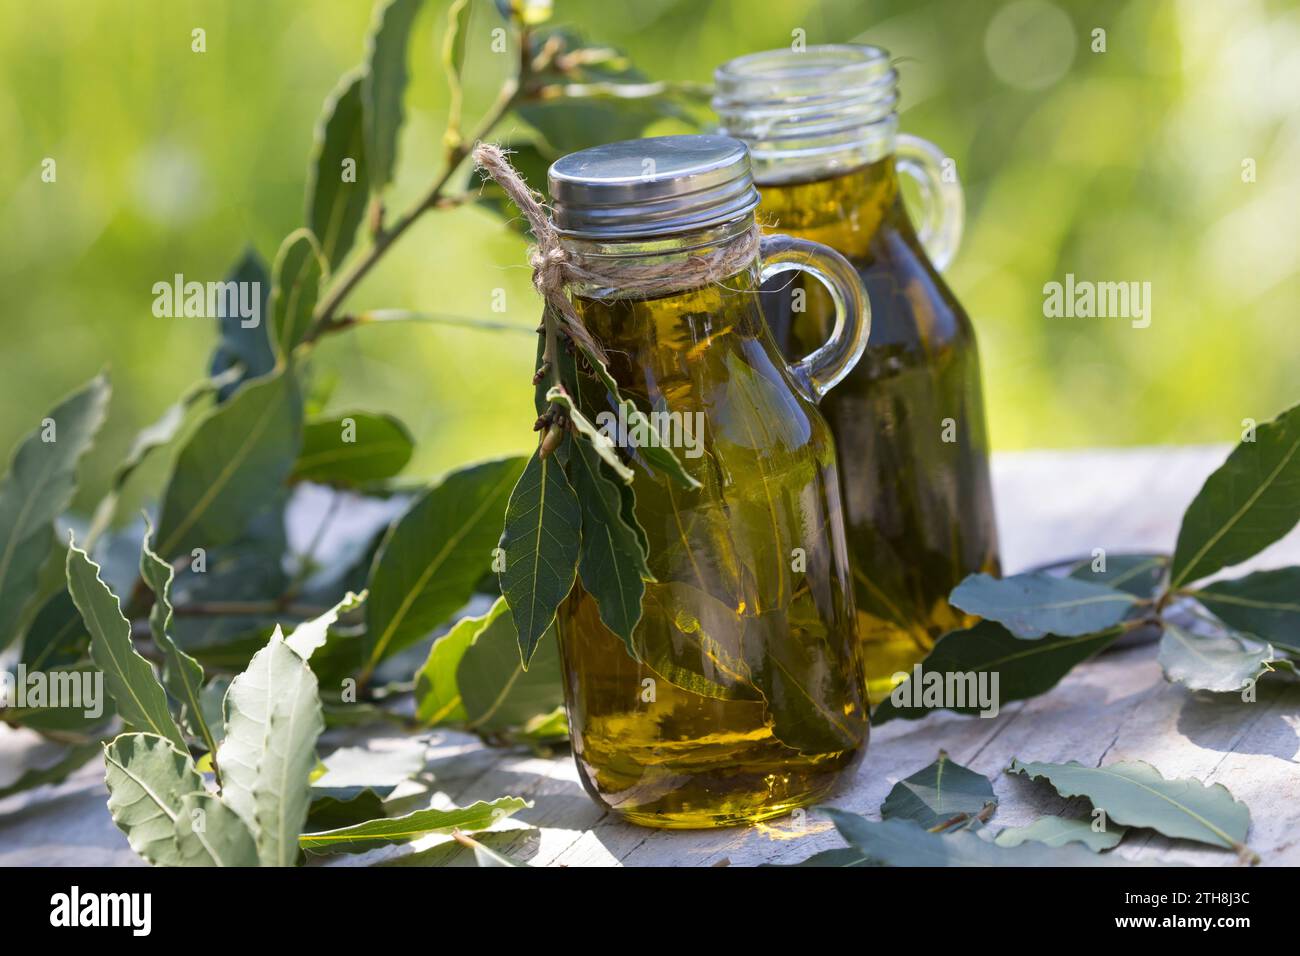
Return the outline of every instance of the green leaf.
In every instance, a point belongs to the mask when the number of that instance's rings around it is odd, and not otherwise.
[[[396,160],[398,136],[403,120],[403,100],[408,80],[407,63],[409,34],[422,0],[388,0],[378,6],[366,42],[365,67],[361,91],[365,153],[368,162],[371,187],[376,193],[392,182]]]
[[[950,760],[946,752],[941,751],[934,763],[894,785],[881,807],[881,818],[898,818],[912,820],[927,829],[944,824],[962,814],[973,817],[983,811],[987,804],[997,804],[997,798],[988,778]]]
[[[627,644],[629,653],[633,653],[632,634],[641,617],[645,582],[654,580],[646,562],[646,553],[635,530],[627,525],[622,516],[623,500],[617,483],[602,472],[601,458],[592,444],[576,440],[568,461],[568,476],[581,507],[582,536],[579,554],[578,570],[583,586],[597,602],[602,623]]]
[[[619,482],[617,486],[620,494],[620,515],[624,524],[632,530],[638,539],[642,553],[648,556],[650,551],[648,535],[637,519],[636,512],[636,498],[634,490],[630,486]]]
[[[967,576],[951,593],[950,601],[962,610],[1002,624],[1017,637],[1034,640],[1048,634],[1064,637],[1086,635],[1111,627],[1122,621],[1136,600],[1132,595],[1106,586],[1035,572],[997,579],[983,573]]]
[[[74,545],[69,548],[66,567],[69,592],[91,636],[91,658],[104,674],[105,686],[123,720],[132,728],[153,733],[170,741],[182,752],[187,752],[184,737],[169,711],[166,692],[158,681],[150,664],[136,651],[132,642],[130,624],[122,614],[118,599],[99,577],[99,567],[85,553]]]
[[[896,819],[873,821],[843,810],[820,808],[833,821],[841,836],[866,859],[883,866],[973,866],[1103,866],[1128,865],[1121,858],[1100,856],[1076,847],[1049,847],[1034,842],[1014,847],[1001,847],[969,830],[960,830],[947,834],[931,833],[912,820]]]
[[[562,703],[549,713],[538,714],[531,718],[518,730],[510,734],[510,739],[540,745],[561,742],[569,738],[569,730],[567,710]]]
[[[650,127],[670,120],[669,132],[699,132],[704,111],[689,109],[683,97],[668,89],[648,90],[647,77],[616,49],[589,46],[577,32],[562,28],[544,28],[530,32],[534,54],[546,45],[558,44],[566,63],[564,73],[542,74],[541,80],[561,84],[569,90],[580,90],[583,95],[536,98],[516,109],[519,115],[543,137],[552,149],[560,155],[610,141],[642,138]],[[577,54],[565,58],[562,53]]]
[[[236,313],[220,317],[220,338],[212,356],[209,375],[223,381],[218,399],[224,403],[246,381],[263,377],[275,367],[275,357],[267,327],[268,305],[271,288],[271,278],[267,265],[253,249],[248,248],[223,282],[246,284],[255,288],[258,305],[256,324]],[[232,382],[226,375],[235,371],[237,376]]]
[[[51,669],[76,664],[84,657],[89,647],[89,634],[69,593],[65,588],[52,595],[38,610],[24,638],[22,652],[22,662],[28,672]]]
[[[336,829],[386,816],[383,799],[373,790],[364,789],[347,799],[330,795],[317,795],[314,791],[306,827],[310,831]]]
[[[345,488],[355,488],[385,480],[398,474],[410,460],[414,449],[414,440],[404,424],[391,415],[362,412],[350,412],[343,415],[310,421],[305,425],[303,445],[292,475],[293,481],[308,481]]]
[[[500,575],[501,589],[510,607],[518,634],[520,655],[526,665],[542,636],[552,624],[559,604],[569,593],[574,582],[580,546],[581,510],[578,500],[555,456],[542,460],[535,452],[511,494],[505,517],[505,529],[500,539],[505,565]]]
[[[490,802],[480,801],[467,807],[445,810],[429,808],[398,817],[371,821],[346,828],[302,835],[299,842],[303,849],[320,852],[363,852],[378,846],[407,842],[424,836],[461,830],[468,831],[484,830],[524,808],[531,807],[531,802],[513,796],[499,798]]]
[[[298,229],[288,235],[282,242],[273,267],[274,283],[270,300],[270,332],[277,354],[282,357],[288,357],[302,340],[310,327],[320,290],[322,277],[329,269],[315,237],[309,229]]]
[[[421,741],[401,739],[395,741],[380,741],[379,745],[401,743],[405,746],[390,746],[383,749],[371,749],[367,747],[344,747],[336,749],[320,764],[324,771],[312,781],[313,800],[325,795],[351,800],[367,790],[382,798],[388,797],[397,786],[421,771],[425,764],[425,744]]]
[[[352,248],[358,227],[365,216],[369,187],[366,159],[362,97],[363,73],[355,70],[344,75],[325,103],[316,131],[308,173],[306,223],[319,241],[322,253],[331,271],[336,270]]]
[[[1141,761],[1123,762],[1101,767],[1088,767],[1073,761],[1063,764],[1034,762],[1024,763],[1014,759],[1008,772],[1046,779],[1062,797],[1085,797],[1104,812],[1110,822],[1128,826],[1150,828],[1174,839],[1186,839],[1237,850],[1245,857],[1255,856],[1244,844],[1250,824],[1249,809],[1220,784],[1209,786],[1190,778],[1167,780],[1151,765]]]
[[[153,639],[165,656],[163,675],[164,686],[181,705],[181,719],[190,733],[202,740],[209,753],[216,750],[216,739],[204,715],[201,698],[205,677],[203,668],[195,659],[180,649],[171,638],[171,626],[173,611],[171,592],[174,574],[172,566],[157,556],[150,546],[152,527],[147,525],[140,561],[140,575],[155,596],[149,619]]]
[[[1097,852],[1113,848],[1120,842],[1127,831],[1127,827],[1115,825],[1109,826],[1102,830],[1094,829],[1092,821],[1044,815],[1025,827],[1005,828],[999,831],[994,841],[1000,847],[1017,847],[1028,840],[1054,847],[1063,846],[1070,843],[1083,843],[1090,851]]]
[[[305,661],[310,659],[313,653],[325,644],[328,638],[330,627],[337,623],[340,616],[361,607],[368,595],[364,590],[359,596],[349,590],[343,599],[322,615],[299,624],[285,640],[289,648]]]
[[[293,866],[297,860],[297,839],[307,818],[310,802],[309,776],[316,764],[315,743],[324,726],[316,678],[304,660],[288,647],[278,627],[267,646],[256,654],[245,671],[232,681],[225,700],[225,738],[218,749],[217,764],[222,768],[223,798],[254,834],[262,866]]]
[[[623,483],[632,483],[635,474],[620,459],[613,441],[582,414],[571,397],[562,387],[557,386],[549,389],[546,395],[547,401],[561,406],[566,409],[578,432],[587,439],[587,446],[612,469]]]
[[[878,725],[895,718],[919,719],[936,709],[947,709],[966,714],[978,714],[986,708],[969,699],[970,682],[961,684],[968,698],[963,705],[943,708],[941,692],[950,674],[988,676],[985,688],[992,691],[994,675],[997,681],[995,706],[1029,698],[1049,690],[1077,664],[1090,658],[1116,640],[1123,632],[1123,628],[1115,627],[1096,634],[1075,638],[1047,636],[1035,641],[1026,641],[1016,637],[996,622],[982,621],[971,628],[952,632],[941,637],[925,660],[872,713],[872,724]]]
[[[19,445],[0,487],[0,650],[15,640],[28,609],[37,594],[40,572],[54,546],[54,520],[69,504],[75,491],[77,465],[105,419],[110,392],[107,378],[102,374],[55,407]]]
[[[95,756],[103,752],[103,747],[97,740],[85,743],[76,744],[64,749],[53,763],[24,770],[17,778],[0,787],[0,799],[43,785],[60,783]]]
[[[1083,561],[1070,572],[1071,578],[1124,591],[1140,599],[1150,599],[1157,596],[1171,558],[1168,554],[1150,554],[1143,553],[1106,556],[1104,570],[1093,571],[1093,559]]]
[[[163,498],[158,530],[158,554],[168,561],[199,546],[208,550],[238,539],[254,517],[276,500],[297,456],[301,438],[301,400],[295,374],[289,367],[243,388],[235,397],[209,414],[182,448]]]
[[[1233,628],[1268,641],[1294,654],[1300,654],[1300,566],[1257,572],[1236,580],[1217,581],[1191,593],[1220,619]]]
[[[190,793],[182,798],[175,824],[175,837],[179,859],[177,863],[182,866],[221,867],[254,867],[259,865],[258,850],[252,834],[242,819],[218,798],[206,793]]]
[[[488,462],[454,472],[419,498],[392,528],[379,549],[371,570],[368,585],[366,649],[370,668],[385,657],[424,638],[468,601],[491,562],[508,496],[524,466],[523,458],[509,458]]]
[[[535,717],[549,714],[563,703],[563,688],[558,643],[552,628],[539,643],[526,671],[520,659],[518,638],[510,615],[505,612],[505,599],[498,599],[483,626],[474,636],[456,669],[456,680],[466,714],[465,726],[481,734],[493,734],[523,727]]]
[[[153,865],[182,865],[182,856],[176,840],[177,822],[186,795],[203,792],[203,782],[189,755],[166,739],[152,734],[137,733],[118,736],[104,750],[107,788],[109,792],[108,808],[115,824],[125,834],[132,850]]]
[[[1209,636],[1192,633],[1166,621],[1157,657],[1167,679],[1184,685],[1191,689],[1218,692],[1234,692],[1242,690],[1270,669],[1267,665],[1276,657],[1270,644],[1244,640],[1228,631]]]
[[[188,412],[205,398],[238,380],[241,371],[233,367],[218,377],[204,379],[192,386],[156,420],[136,433],[125,457],[114,470],[109,489],[97,506],[85,537],[86,548],[93,553],[94,545],[111,526],[115,518],[122,490],[135,472],[153,452],[167,445],[175,438],[186,421]]]
[[[1284,536],[1300,521],[1300,405],[1257,427],[1254,441],[1241,442],[1218,470],[1211,474],[1183,516],[1171,569],[1171,588],[1175,589],[1208,576],[1225,567],[1238,564]]]
[[[90,699],[84,695],[88,680],[95,681],[102,672],[91,660],[80,660],[74,664],[57,666],[46,670],[45,699],[33,699],[31,688],[25,707],[10,706],[2,710],[2,722],[14,726],[19,726],[50,736],[71,741],[98,739],[102,736],[105,726],[117,715],[111,697],[100,694],[95,707],[90,707]],[[57,706],[65,701],[54,696],[54,689],[65,686],[70,695],[80,688],[83,694],[81,706]]]
[[[615,405],[621,408],[629,433],[656,433],[650,420],[634,403],[621,395],[616,381],[600,358],[580,343],[576,343],[596,377],[604,387]],[[701,487],[700,481],[690,474],[671,449],[659,443],[648,443],[637,448],[636,453],[649,465],[662,471],[684,488],[697,489]]]
[[[466,45],[469,22],[472,10],[469,0],[453,0],[447,12],[447,24],[442,51],[442,61],[449,88],[449,117],[447,129],[447,143],[453,148],[461,144],[461,123],[463,103],[463,91],[462,74],[464,69]]]
[[[508,610],[503,601],[498,600],[488,612],[482,616],[462,618],[444,635],[434,641],[425,663],[416,674],[415,702],[417,719],[427,727],[446,723],[462,723],[468,719],[457,681],[457,669],[466,651],[479,633],[489,624]]]

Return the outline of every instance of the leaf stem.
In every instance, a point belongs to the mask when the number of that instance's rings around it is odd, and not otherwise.
[[[235,616],[269,616],[283,614],[294,617],[309,618],[320,616],[331,609],[324,606],[304,604],[277,599],[264,601],[222,601],[196,602],[174,606],[173,613],[179,617]]]
[[[419,201],[396,220],[391,227],[381,230],[369,250],[344,273],[320,302],[313,315],[312,323],[303,340],[304,344],[313,342],[322,335],[356,324],[335,318],[344,301],[391,247],[426,211],[444,206],[444,192],[455,174],[472,150],[474,144],[491,133],[498,123],[521,101],[534,95],[528,84],[533,73],[545,69],[554,54],[544,51],[535,59],[529,55],[529,31],[525,26],[517,33],[520,50],[518,73],[507,79],[494,102],[471,137],[448,145],[445,166],[442,173]]]

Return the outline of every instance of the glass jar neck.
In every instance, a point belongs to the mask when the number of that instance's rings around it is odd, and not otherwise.
[[[749,148],[754,179],[759,186],[826,178],[876,163],[894,153],[897,130],[898,78],[886,51],[877,47],[842,44],[810,47],[803,51],[775,50],[740,57],[723,65],[715,73],[716,91],[713,103],[725,132],[745,142]]]
[[[712,389],[729,354],[746,355],[760,349],[766,354],[766,332],[759,304],[758,261],[752,266],[721,282],[655,297],[631,298],[591,298],[577,295],[573,303],[586,328],[607,351],[609,371],[625,394],[652,409],[664,407],[706,409]]]
[[[789,139],[767,142],[759,140],[750,142],[752,166],[755,182],[761,189],[769,186],[828,179],[848,174],[860,169],[886,162],[891,176],[898,129],[897,115],[891,114],[886,118],[874,123],[813,141],[793,141]]]

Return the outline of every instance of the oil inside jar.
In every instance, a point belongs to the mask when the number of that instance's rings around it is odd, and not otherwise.
[[[892,156],[850,172],[808,181],[760,184],[762,200],[757,217],[767,230],[823,242],[847,257],[859,272],[870,299],[872,323],[867,353],[849,375],[826,396],[820,407],[835,434],[869,695],[874,704],[889,694],[895,673],[908,672],[942,634],[972,621],[948,602],[947,595],[968,573],[998,573],[999,566],[978,355],[971,321],[926,256],[904,209]],[[803,356],[824,341],[835,313],[826,289],[809,277],[785,274],[769,281],[762,296],[765,314],[780,347],[788,356]]]
[[[826,796],[859,756],[867,734],[866,705],[832,441],[818,410],[794,385],[759,311],[756,276],[748,271],[705,289],[644,300],[575,300],[585,325],[611,356],[610,369],[624,394],[642,407],[688,417],[700,428],[698,447],[674,450],[701,487],[691,490],[636,467],[635,514],[646,535],[653,582],[647,583],[642,618],[633,636],[635,655],[600,620],[595,600],[577,585],[557,615],[571,733],[582,782],[595,801],[633,822],[662,827],[708,827],[768,819]],[[578,401],[592,418],[607,408],[603,388],[580,372]]]

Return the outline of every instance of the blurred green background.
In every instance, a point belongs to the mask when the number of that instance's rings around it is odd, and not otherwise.
[[[949,279],[979,329],[993,441],[998,449],[1237,440],[1245,416],[1264,420],[1300,397],[1300,229],[1300,10],[1287,3],[1135,2],[770,0],[556,0],[553,23],[574,25],[594,41],[621,47],[653,78],[707,82],[715,65],[737,54],[788,44],[798,28],[810,44],[858,39],[883,45],[901,60],[903,129],[936,141],[955,159],[967,194],[967,236]],[[216,331],[208,319],[155,319],[151,286],[178,273],[202,281],[219,279],[249,242],[270,260],[283,236],[302,222],[307,159],[322,101],[343,72],[359,63],[371,6],[367,0],[138,0],[49,0],[0,6],[0,272],[6,345],[0,352],[0,450],[9,449],[60,396],[108,364],[116,387],[110,427],[92,457],[81,501],[99,491],[135,429],[151,420],[205,369]],[[331,338],[317,363],[338,380],[329,407],[392,410],[420,439],[412,477],[432,476],[468,461],[530,447],[532,336],[398,323]],[[353,308],[404,308],[500,319],[531,329],[539,315],[518,235],[478,207],[426,215],[351,299]],[[429,0],[417,26],[398,176],[388,208],[404,209],[438,173],[447,94],[439,58],[447,0]],[[1042,286],[1069,272],[1084,280],[1151,282],[1154,321],[1143,330],[1122,319],[1044,319]],[[490,0],[472,0],[467,117],[475,118],[496,90],[507,61],[489,50],[489,31],[501,23]],[[507,315],[490,312],[492,289],[507,289]],[[207,53],[190,52],[194,27],[207,30]],[[57,160],[57,183],[40,181],[44,157]],[[1096,28],[1105,29],[1106,53],[1091,51]],[[1257,182],[1242,182],[1245,159],[1254,159]]]

